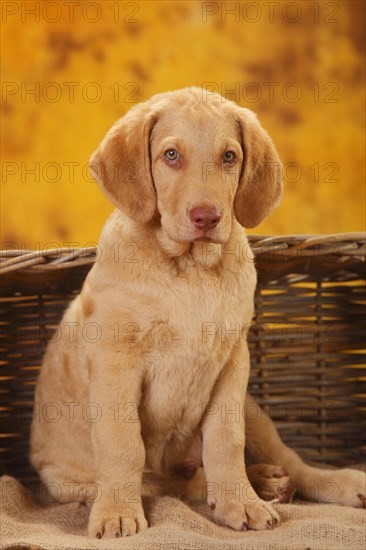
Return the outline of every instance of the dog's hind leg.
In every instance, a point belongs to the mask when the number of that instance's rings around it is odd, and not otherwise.
[[[305,464],[298,454],[287,446],[281,439],[275,425],[265,412],[259,407],[251,396],[247,394],[245,404],[245,417],[246,445],[249,452],[256,462],[283,468],[290,478],[292,483],[300,495],[307,500],[366,508],[366,475],[362,472],[350,469],[322,469]],[[248,467],[248,477],[251,471]]]

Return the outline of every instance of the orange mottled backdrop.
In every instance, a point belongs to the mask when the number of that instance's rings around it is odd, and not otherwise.
[[[345,232],[363,230],[365,225],[364,61],[363,36],[365,22],[363,1],[206,2],[197,0],[169,1],[38,1],[20,2],[2,0],[1,5],[2,37],[2,246],[33,248],[71,243],[86,245],[96,241],[104,221],[112,208],[88,175],[87,160],[111,124],[137,102],[159,92],[196,84],[216,91],[257,112],[263,125],[274,139],[285,166],[285,195],[281,207],[255,231],[274,234]]]

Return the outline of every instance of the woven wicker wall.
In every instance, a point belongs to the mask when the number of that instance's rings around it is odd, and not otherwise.
[[[250,388],[252,393],[276,422],[286,442],[299,451],[304,458],[342,465],[362,460],[365,456],[365,440],[366,379],[364,370],[365,302],[365,237],[362,233],[329,237],[297,237],[267,238],[252,235],[251,241],[256,257],[259,281],[256,297],[256,318],[249,336],[252,361]],[[1,335],[1,458],[6,471],[23,479],[32,477],[28,462],[28,443],[35,382],[45,347],[66,306],[79,289],[95,258],[95,248],[71,251],[59,250],[38,253],[3,252],[0,265],[2,298],[1,305],[2,330]]]

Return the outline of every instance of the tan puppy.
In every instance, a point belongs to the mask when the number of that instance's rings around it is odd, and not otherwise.
[[[249,357],[245,334],[252,317],[256,275],[252,256],[243,228],[255,226],[276,207],[282,193],[281,166],[275,147],[253,113],[215,94],[209,94],[196,87],[155,96],[132,109],[112,127],[90,161],[95,179],[117,208],[105,226],[100,239],[100,256],[87,277],[80,295],[71,303],[59,327],[58,336],[47,348],[36,391],[36,413],[31,430],[31,459],[53,496],[64,502],[75,500],[92,502],[88,533],[95,537],[129,535],[148,528],[141,501],[143,472],[156,472],[164,478],[171,472],[192,478],[202,459],[203,468],[182,488],[184,493],[204,491],[218,521],[235,529],[266,529],[279,520],[277,512],[254,492],[247,475],[265,498],[270,498],[269,481],[285,479],[277,488],[278,495],[289,494],[287,472],[276,466],[244,467],[244,445],[258,461],[285,466],[299,489],[309,499],[313,482],[335,480],[333,471],[320,472],[303,464],[299,457],[282,443],[271,421],[260,410],[256,423],[245,418],[245,398],[249,372]],[[338,502],[353,505],[362,503],[356,494],[364,492],[364,474],[345,470],[338,472]],[[320,488],[318,499],[326,502],[329,494]],[[240,325],[243,337],[238,340],[236,326]],[[229,414],[239,406],[242,415]],[[241,256],[231,253],[239,247]]]

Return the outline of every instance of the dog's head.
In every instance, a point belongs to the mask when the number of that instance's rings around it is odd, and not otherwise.
[[[282,192],[281,164],[275,148],[270,138],[260,125],[255,114],[216,94],[211,94],[199,88],[189,88],[157,95],[149,100],[134,107],[112,127],[92,157],[90,166],[94,177],[105,193],[127,216],[141,223],[147,223],[153,219],[159,218],[162,229],[170,239],[176,242],[192,242],[196,240],[208,240],[219,243],[225,243],[230,236],[233,214],[243,227],[255,227],[278,205]]]

